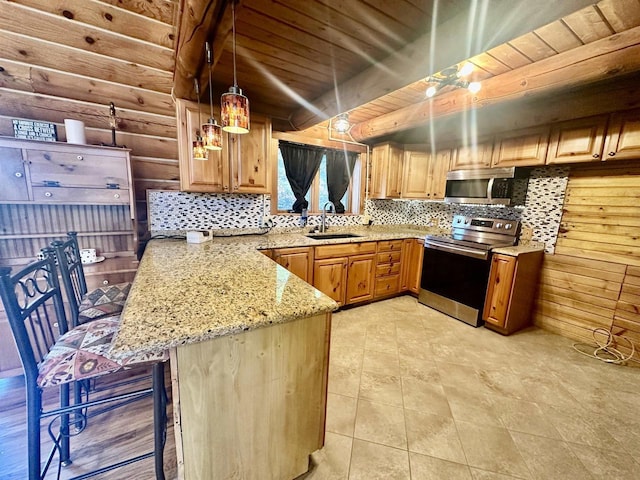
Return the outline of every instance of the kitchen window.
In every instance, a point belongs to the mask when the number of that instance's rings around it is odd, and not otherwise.
[[[308,203],[307,209],[310,214],[322,212],[322,208],[329,199],[329,192],[327,178],[327,170],[331,163],[331,158],[334,154],[336,161],[341,162],[345,161],[343,151],[329,150],[322,154],[319,166],[316,173],[304,198]],[[280,147],[278,153],[277,176],[277,193],[272,196],[272,207],[273,213],[295,213],[292,209],[296,199],[287,175],[284,160]],[[360,159],[356,158],[346,191],[340,201],[344,207],[344,213],[358,213],[359,209],[360,188],[359,188],[361,176]]]

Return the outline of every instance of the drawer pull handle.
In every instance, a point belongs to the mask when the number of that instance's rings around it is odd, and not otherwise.
[[[595,153],[594,155],[593,153],[593,158],[599,158],[600,156],[599,154]]]
[[[118,199],[119,197],[120,199],[120,195],[121,194],[118,193],[114,194],[114,198]]]
[[[614,157],[612,156],[615,156],[615,152],[610,152],[609,151],[608,156]]]
[[[83,160],[83,156],[81,155],[77,155],[77,160],[81,161]]]
[[[48,197],[52,197],[54,195],[50,192],[48,191],[44,193],[44,196],[50,198]]]
[[[103,280],[102,284],[106,286],[107,285],[109,284],[109,281],[105,279],[106,280]]]
[[[24,177],[23,176],[23,173],[21,172],[15,172],[15,177],[20,178]]]

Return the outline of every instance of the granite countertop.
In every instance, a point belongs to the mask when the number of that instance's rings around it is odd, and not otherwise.
[[[519,245],[507,247],[500,247],[492,249],[492,252],[511,256],[517,256],[523,254],[541,251],[544,251],[546,245],[542,242],[538,242],[530,241],[532,242],[518,244]]]
[[[325,240],[313,240],[300,233],[288,233],[218,237],[203,244],[189,244],[184,240],[166,239],[150,241],[147,245],[121,318],[121,325],[112,349],[114,355],[149,352],[201,341],[332,311],[339,307],[336,302],[259,252],[264,249],[409,238],[420,238],[436,230],[395,227],[353,227],[349,228],[332,228],[330,232],[348,231],[362,236],[352,238]]]

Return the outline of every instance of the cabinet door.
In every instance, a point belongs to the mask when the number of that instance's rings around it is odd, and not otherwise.
[[[222,192],[231,192],[229,183],[230,179],[229,164],[223,151],[215,151],[209,150],[207,160],[193,160],[192,144],[196,137],[196,132],[200,130],[201,122],[205,119],[204,115],[199,115],[197,103],[177,99],[176,106],[178,133],[179,163],[180,173],[180,188],[184,191],[221,193]],[[223,139],[223,148],[228,148],[225,141],[226,135]]]
[[[269,184],[270,177],[269,164],[271,129],[271,122],[265,117],[252,115],[249,133],[241,135],[225,135],[228,148],[229,161],[232,177],[232,193],[270,193]]]
[[[387,148],[384,146],[377,146],[372,149],[371,157],[369,194],[371,198],[385,198],[386,174],[388,165]]]
[[[604,141],[604,135],[608,116],[595,116],[556,124],[552,127],[546,164],[555,164],[579,162],[601,161]]]
[[[495,254],[492,259],[489,282],[486,297],[483,315],[483,319],[487,322],[505,329],[516,265],[517,258],[505,255]]]
[[[408,250],[408,256],[403,259],[403,264],[406,265],[405,270],[407,289],[412,292],[417,294],[420,290],[420,283],[421,279],[424,250],[424,245],[422,240],[414,239],[410,241],[410,247]]]
[[[546,160],[549,134],[549,126],[530,128],[496,136],[495,145],[492,158],[492,167],[529,166],[544,165]]]
[[[609,127],[604,150],[604,160],[613,160],[636,159],[640,158],[640,110],[635,110],[617,113],[612,115]]]
[[[404,152],[403,178],[402,197],[406,198],[429,199],[431,195],[429,173],[429,167],[431,154],[424,151],[411,150]]]
[[[313,281],[313,286],[333,299],[341,305],[345,304],[345,296],[347,276],[347,258],[328,258],[330,259],[314,260]]]
[[[431,184],[431,199],[436,200],[443,200],[445,196],[446,182],[446,176],[449,170],[451,157],[451,150],[442,150],[437,152],[431,160],[429,168],[429,173]]]
[[[0,188],[0,200],[5,201],[25,201],[29,200],[28,189],[26,179],[26,174],[21,149],[17,148],[0,147],[0,178],[2,181],[2,188]]]
[[[402,191],[402,170],[403,150],[396,146],[391,145],[389,148],[389,158],[387,166],[386,197],[389,198],[400,198]]]
[[[375,255],[362,255],[348,258],[348,264],[345,302],[348,304],[369,300],[373,298],[374,284],[374,279]]]
[[[451,164],[451,170],[458,170],[480,168],[486,168],[491,166],[491,160],[493,149],[493,139],[489,140],[485,140],[473,145],[459,147],[453,154]]]
[[[312,254],[312,247],[303,247],[299,248],[275,249],[273,252],[272,257],[276,262],[284,267],[291,272],[305,281],[311,284],[313,271]]]

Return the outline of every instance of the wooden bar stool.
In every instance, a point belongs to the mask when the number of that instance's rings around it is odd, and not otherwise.
[[[59,460],[59,468],[72,462],[69,435],[70,416],[80,415],[92,417],[152,395],[154,416],[154,451],[102,467],[74,478],[87,478],[153,456],[155,460],[155,476],[157,480],[164,480],[163,463],[163,452],[166,435],[166,395],[164,383],[164,364],[168,357],[166,352],[114,358],[110,353],[111,344],[119,326],[119,316],[102,318],[68,329],[54,255],[48,251],[44,259],[33,263],[12,275],[10,268],[0,267],[0,293],[25,372],[27,405],[28,462],[29,480],[39,480],[45,476],[57,451]],[[152,366],[152,387],[123,391],[118,387],[119,393],[109,396],[100,391],[98,398],[79,403],[69,404],[69,386],[73,383],[108,376],[126,369],[143,368],[146,372]],[[41,470],[41,422],[44,418],[50,420],[49,429],[54,445]],[[60,393],[60,406],[50,410],[43,410],[42,393],[45,388],[58,388]],[[53,426],[58,419],[60,424],[57,432],[53,433]]]

